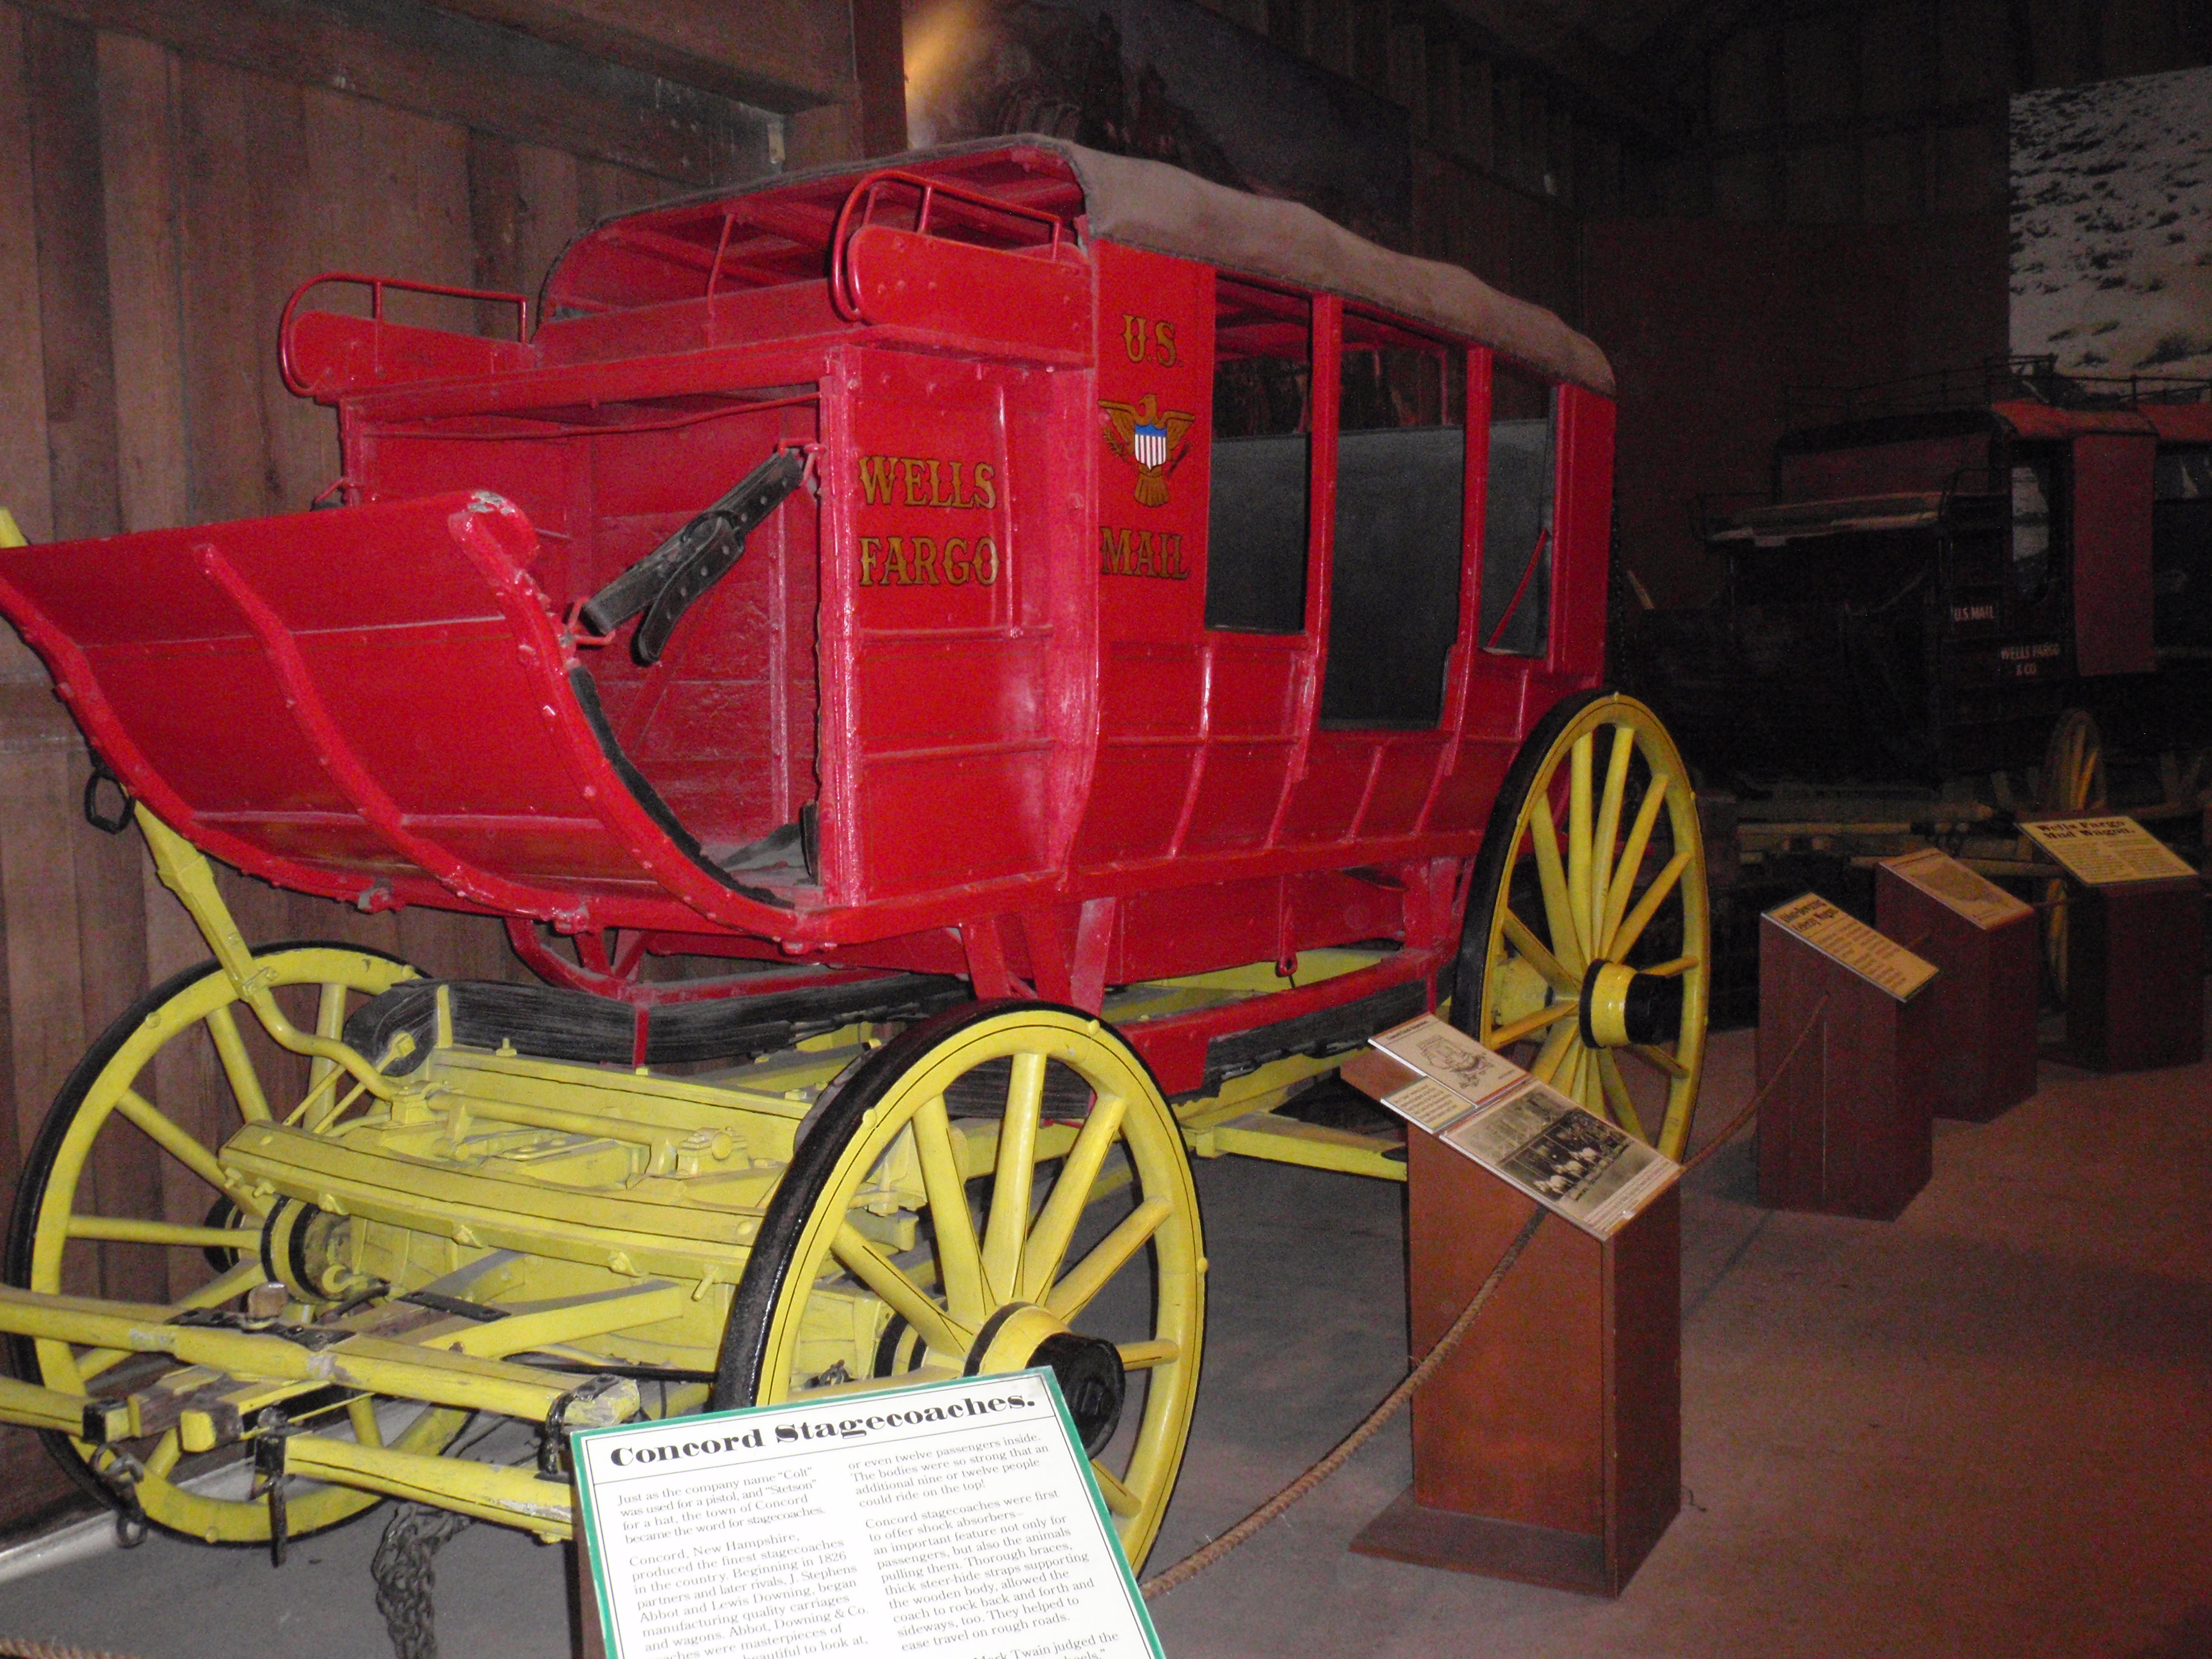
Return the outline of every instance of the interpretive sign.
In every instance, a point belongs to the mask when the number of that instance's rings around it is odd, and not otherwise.
[[[1810,892],[1765,913],[1765,916],[1819,951],[1901,1003],[1908,1001],[1937,975],[1936,968],[1817,895]]]
[[[1433,1015],[1425,1015],[1371,1037],[1371,1045],[1421,1076],[1381,1096],[1382,1103],[1600,1240],[1609,1237],[1679,1177],[1680,1166]]]
[[[571,1440],[592,1571],[609,1659],[799,1659],[829,1655],[917,1656],[919,1659],[1160,1659],[1161,1650],[1052,1373],[1036,1370],[576,1432]]]
[[[2033,914],[2032,907],[1936,848],[1924,848],[1900,856],[1882,860],[1881,866],[1978,928],[1987,931]]]
[[[2021,823],[2021,829],[2078,882],[2094,887],[2142,881],[2194,878],[2195,870],[2131,817],[2114,816]]]

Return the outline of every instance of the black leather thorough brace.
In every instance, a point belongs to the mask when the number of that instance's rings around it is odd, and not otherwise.
[[[641,665],[657,661],[683,612],[738,561],[749,534],[798,486],[805,471],[805,452],[786,448],[768,458],[723,497],[605,586],[580,609],[580,620],[596,634],[609,635],[631,617],[645,612],[631,641],[631,654]]]

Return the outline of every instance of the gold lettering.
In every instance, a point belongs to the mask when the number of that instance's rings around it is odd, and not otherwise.
[[[860,585],[864,586],[876,585],[874,574],[881,545],[880,538],[864,536],[860,538]]]
[[[996,495],[994,485],[994,469],[990,463],[978,462],[974,469],[977,496],[975,504],[985,509],[995,508]],[[982,544],[978,542],[979,552]]]
[[[928,463],[930,479],[930,505],[934,507],[946,507],[953,505],[952,501],[939,494],[940,468],[943,464],[939,459],[931,459]]]
[[[975,577],[979,585],[987,586],[994,585],[999,574],[999,555],[992,538],[982,537],[977,538],[975,544],[975,561],[973,568]]]
[[[902,538],[897,535],[888,538],[888,553],[883,585],[911,585]]]
[[[1181,533],[1102,526],[1100,529],[1100,570],[1103,574],[1182,580],[1191,574]]]
[[[1162,319],[1152,325],[1157,349],[1157,361],[1161,367],[1169,368],[1176,366],[1178,361],[1175,341],[1174,326],[1171,321]]]
[[[915,584],[938,585],[939,580],[936,568],[937,550],[933,538],[921,536],[913,538],[915,569],[914,580]]]
[[[920,481],[927,462],[919,458],[902,458],[898,463],[903,471],[904,482],[905,504],[908,506],[927,505],[927,501],[921,498]]]
[[[865,503],[890,505],[894,484],[894,457],[863,455],[860,459]]]
[[[963,538],[950,538],[943,548],[945,582],[953,586],[964,585],[969,579],[969,568],[966,556],[967,544]]]
[[[963,495],[962,475],[966,464],[956,459],[950,463],[952,472],[952,500],[949,505],[957,509],[965,508],[972,504]]]
[[[1143,317],[1131,313],[1123,313],[1122,322],[1125,351],[1129,362],[1140,363],[1145,360],[1146,350],[1146,321]]]

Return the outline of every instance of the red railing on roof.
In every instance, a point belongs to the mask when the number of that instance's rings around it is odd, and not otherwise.
[[[989,216],[1037,224],[1046,234],[1030,248],[1009,251],[1039,252],[1054,260],[1059,257],[1067,228],[1060,216],[1039,209],[1005,201],[983,192],[901,169],[886,169],[865,176],[854,186],[839,216],[832,239],[830,289],[833,306],[845,320],[866,322],[856,287],[851,277],[846,255],[851,237],[869,225],[885,191],[893,187],[918,193],[913,234],[931,236],[933,217],[941,200]]]
[[[299,397],[313,396],[313,388],[300,374],[294,353],[294,322],[300,305],[309,292],[325,284],[353,284],[368,288],[371,298],[370,320],[380,327],[385,322],[384,295],[386,289],[514,306],[517,308],[515,340],[519,344],[528,341],[529,300],[521,294],[432,283],[389,276],[351,272],[325,272],[310,278],[296,288],[286,303],[280,321],[280,373],[286,387]]]

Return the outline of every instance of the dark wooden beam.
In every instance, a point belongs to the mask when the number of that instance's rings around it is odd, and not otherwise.
[[[434,0],[441,9],[459,12],[595,58],[781,112],[852,100],[854,91],[849,67],[856,51],[848,30],[844,0],[747,0],[739,7],[723,0]]]
[[[1687,137],[1691,127],[1671,83],[1620,57],[1576,27],[1550,0],[1447,0],[1448,10],[1475,32],[1471,45],[1504,58],[1528,63],[1545,71],[1572,91],[1588,115],[1671,147]]]
[[[24,74],[31,138],[48,446],[56,540],[113,535],[121,529],[118,427],[103,182],[96,37],[90,28],[33,14],[24,19]]]
[[[908,145],[903,61],[902,0],[850,0],[854,68],[860,100],[860,128],[863,154],[872,156],[903,152]]]
[[[335,89],[524,143],[545,145],[685,185],[706,186],[758,176],[770,169],[771,115],[744,103],[413,0],[235,0],[220,7],[200,0],[20,0],[27,13],[158,40],[179,53],[297,84]]]

